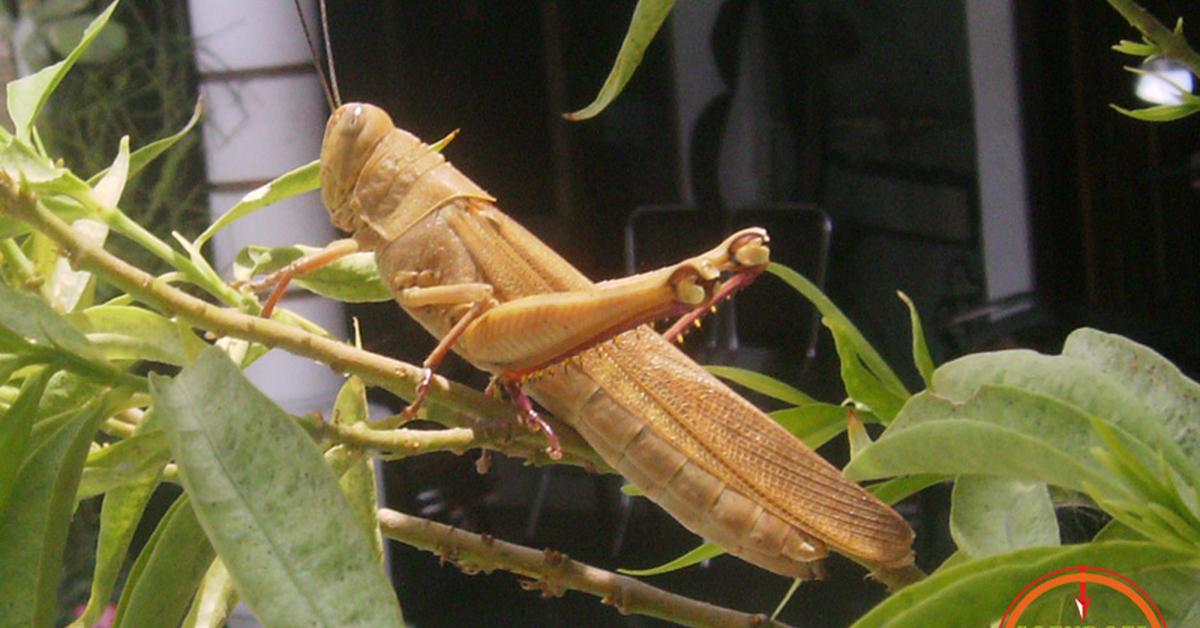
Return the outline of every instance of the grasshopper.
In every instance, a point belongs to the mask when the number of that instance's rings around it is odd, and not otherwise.
[[[755,407],[686,356],[647,323],[667,317],[681,317],[665,335],[672,338],[762,272],[769,260],[768,236],[761,228],[742,229],[709,251],[659,270],[594,284],[565,259],[495,206],[495,199],[449,163],[441,153],[395,125],[386,111],[366,103],[337,105],[326,126],[321,153],[321,192],[333,224],[353,237],[333,243],[322,253],[302,259],[256,285],[276,288],[266,304],[269,313],[290,277],[357,250],[374,251],[380,273],[401,307],[440,341],[425,363],[424,375],[407,415],[419,407],[437,363],[451,350],[495,377],[530,426],[545,430],[552,456],[557,450],[555,435],[533,409],[530,397],[580,433],[601,457],[687,528],[750,563],[782,575],[800,578],[821,577],[820,560],[832,549],[860,563],[891,587],[919,578],[911,547],[914,533],[904,518],[856,484]]]

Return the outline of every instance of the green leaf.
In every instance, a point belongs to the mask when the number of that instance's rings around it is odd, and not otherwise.
[[[143,626],[177,626],[185,615],[193,595],[215,555],[213,548],[197,518],[187,493],[178,497],[157,525],[154,532],[132,567],[118,604],[114,626],[121,628],[137,628]]]
[[[737,367],[714,365],[708,365],[704,368],[716,376],[734,383],[753,391],[784,402],[799,406],[817,403],[815,399],[798,389],[782,381],[761,373]]]
[[[825,319],[832,321],[843,330],[854,349],[871,372],[877,376],[891,393],[900,398],[906,398],[911,394],[881,356],[843,312],[809,280],[799,273],[778,263],[772,263],[767,268],[768,272],[777,276],[811,302]]]
[[[377,563],[382,565],[384,557],[384,542],[376,516],[379,508],[376,487],[375,462],[371,456],[361,455],[340,479],[339,483],[351,506],[352,511],[371,542],[371,547]]]
[[[60,193],[78,195],[89,195],[92,189],[68,169],[55,165],[50,159],[40,154],[26,143],[10,136],[0,147],[0,170],[14,181],[27,183],[34,191],[45,193]],[[66,215],[58,214],[65,219],[69,215],[76,217],[91,215],[74,201],[57,201],[51,197],[44,197],[40,200],[57,213],[69,209]]]
[[[4,285],[0,285],[0,326],[17,334],[29,341],[44,348],[58,347],[69,352],[100,363],[105,358],[86,339],[43,301],[35,296],[17,291]]]
[[[627,482],[622,485],[620,489],[623,494],[635,497],[645,497],[644,491],[635,485]]]
[[[1176,471],[1194,483],[1200,483],[1200,475],[1195,464],[1188,460],[1158,411],[1142,397],[1142,390],[1132,387],[1131,376],[1120,370],[1111,371],[1073,355],[1049,356],[1026,350],[1009,350],[974,354],[946,363],[936,371],[932,389],[940,395],[956,400],[964,400],[985,384],[1016,388],[1053,398],[1097,417],[1127,433],[1131,438],[1152,450],[1161,452]],[[1154,459],[1142,460],[1151,465]]]
[[[88,449],[98,425],[106,416],[106,405],[103,399],[98,399],[65,417],[27,458],[19,471],[0,530],[0,616],[9,625],[50,626],[56,616],[57,587],[61,575],[63,554],[77,486]]]
[[[176,323],[155,312],[140,307],[116,305],[100,305],[72,314],[67,317],[74,327],[83,333],[89,342],[111,360],[131,359],[138,360],[147,360],[180,366],[191,363],[192,357],[207,347],[206,343],[193,333],[180,330]]]
[[[91,295],[95,280],[90,272],[73,268],[69,260],[59,256],[55,261],[53,270],[43,292],[54,309],[64,313],[73,311],[80,306],[90,305],[93,300]],[[102,222],[86,218],[75,221],[72,225],[72,229],[81,240],[101,247],[109,232],[108,227]]]
[[[1000,619],[1010,602],[1033,580],[1053,570],[1084,564],[1115,571],[1137,582],[1143,572],[1181,565],[1195,558],[1190,554],[1149,543],[1121,541],[1058,547],[1037,547],[962,563],[936,572],[928,578],[890,596],[854,624],[852,628],[871,628],[883,626],[890,628],[922,628],[930,626],[987,626]],[[1103,588],[1088,593],[1100,597]],[[1168,625],[1177,625],[1168,617]]]
[[[399,625],[402,620],[391,588],[373,555],[370,543],[315,444],[278,406],[262,395],[218,348],[207,349],[194,365],[185,368],[173,381],[154,376],[150,386],[180,470],[181,479],[204,529],[235,580],[239,593],[265,625]]]
[[[35,9],[34,18],[36,21],[41,22],[52,20],[69,16],[87,9],[91,3],[91,0],[44,0],[43,2],[39,2]]]
[[[867,486],[866,490],[882,501],[888,504],[895,504],[911,495],[916,493],[928,487],[949,480],[948,476],[935,474],[918,474],[899,477]]]
[[[22,463],[26,457],[26,453],[40,401],[47,385],[56,370],[49,368],[43,368],[36,374],[25,379],[18,395],[8,409],[0,413],[0,516],[6,512],[7,503]]]
[[[1072,332],[1065,341],[1062,355],[1090,363],[1117,382],[1149,409],[1165,427],[1168,437],[1176,443],[1195,467],[1200,468],[1200,384],[1184,376],[1176,366],[1151,349],[1121,336],[1084,328]]]
[[[980,475],[962,475],[957,478],[953,490],[950,520],[950,531],[959,549],[973,558],[980,558],[1009,552],[1030,547],[1058,545],[1060,541],[1057,521],[1053,504],[1045,483]]]
[[[318,189],[320,182],[320,164],[319,159],[284,174],[270,182],[250,192],[194,240],[195,247],[199,250],[217,232],[235,221],[264,207],[291,197]]]
[[[891,391],[882,380],[874,374],[860,357],[851,331],[838,321],[828,318],[822,318],[822,322],[832,333],[839,358],[841,377],[847,393],[851,399],[869,409],[886,425],[892,421],[903,405],[907,397],[900,396]]]
[[[203,105],[201,100],[197,100],[191,117],[181,130],[171,135],[152,142],[136,150],[129,156],[128,177],[132,178],[164,152],[173,146],[190,132],[200,120],[203,114]],[[87,180],[88,184],[94,186],[109,172],[109,168],[105,168]]]
[[[236,602],[237,596],[232,578],[220,559],[216,558],[212,562],[197,591],[191,607],[183,623],[183,628],[225,628],[228,615]]]
[[[1200,104],[1192,103],[1185,103],[1177,105],[1160,105],[1136,109],[1126,109],[1113,104],[1109,104],[1113,109],[1126,116],[1147,122],[1168,122],[1178,120],[1194,114],[1200,111]]]
[[[393,296],[380,277],[373,252],[361,252],[346,256],[306,274],[294,278],[292,282],[307,290],[338,301],[354,303],[391,301]],[[238,253],[235,260],[235,279],[248,280],[252,277],[273,272],[302,257],[317,252],[322,249],[301,245],[274,248],[255,246],[247,247]]]
[[[1128,40],[1122,40],[1116,45],[1112,46],[1112,50],[1133,56],[1144,57],[1148,57],[1158,54],[1159,48],[1152,44],[1135,42]]]
[[[61,61],[45,68],[31,75],[9,83],[7,87],[7,101],[10,116],[14,123],[16,136],[23,141],[29,141],[33,123],[41,109],[67,73],[91,43],[110,18],[118,3],[114,1],[108,8],[99,15],[87,26],[77,46]]]
[[[131,541],[141,519],[146,505],[159,483],[159,473],[155,472],[129,484],[111,490],[104,497],[101,513],[100,526],[96,549],[95,564],[88,602],[79,620],[82,625],[91,626],[101,617],[110,601],[111,596],[121,569],[125,562]],[[159,462],[157,467],[161,470],[163,462]]]
[[[593,102],[582,109],[572,113],[564,114],[564,118],[574,121],[588,119],[600,113],[618,96],[633,75],[646,50],[675,4],[675,0],[639,0],[635,8],[630,25],[613,66],[609,74]]]
[[[118,22],[114,22],[98,33],[94,40],[79,57],[79,63],[103,63],[113,60],[128,44],[128,34],[123,26]],[[54,21],[44,24],[44,31],[47,40],[53,50],[60,55],[67,56],[81,38],[94,16],[82,15]]]
[[[933,375],[935,366],[927,346],[920,317],[912,300],[903,291],[897,291],[898,296],[909,308],[912,331],[913,357],[915,365],[927,387],[932,385]]]
[[[824,403],[811,403],[806,405],[769,412],[770,416],[791,433],[801,440],[810,448],[814,449],[818,448],[845,430],[849,408],[837,405]]]
[[[654,568],[642,569],[617,569],[618,572],[626,575],[642,577],[658,575],[683,569],[721,555],[725,553],[723,549],[713,543],[704,543],[680,557]]]
[[[857,416],[857,414],[852,411],[847,413],[847,430],[851,460],[872,443],[870,436],[866,431],[863,423]]]
[[[89,454],[78,489],[77,500],[81,500],[132,484],[140,483],[148,477],[157,476],[169,459],[169,446],[162,429],[147,430],[139,426],[137,434]]]
[[[371,542],[373,551],[378,562],[382,564],[384,552],[383,540],[376,514],[378,510],[377,485],[374,460],[369,456],[359,454],[352,462],[349,468],[339,479],[339,484],[350,503],[353,511]],[[346,382],[340,390],[335,401],[332,422],[345,425],[367,422],[369,412],[365,385],[359,376],[353,375],[347,378]]]
[[[1085,493],[1089,486],[1108,495],[1127,495],[1122,483],[1096,461],[1092,452],[1103,445],[1102,439],[1093,431],[1089,417],[1072,407],[1050,398],[1017,389],[986,385],[972,398],[964,402],[950,401],[927,391],[914,396],[889,428],[845,467],[844,472],[850,479],[859,480],[913,474],[982,474],[1041,481]]]

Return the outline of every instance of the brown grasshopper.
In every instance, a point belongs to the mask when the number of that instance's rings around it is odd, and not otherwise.
[[[337,107],[326,125],[321,156],[321,187],[333,224],[352,235],[258,283],[276,286],[267,306],[272,308],[289,277],[356,250],[374,250],[380,273],[402,308],[441,341],[425,363],[425,374],[408,414],[421,404],[432,372],[450,349],[495,376],[531,426],[544,428],[553,454],[558,447],[554,435],[532,409],[529,396],[580,433],[606,461],[687,528],[749,562],[782,575],[807,578],[821,576],[820,560],[831,548],[860,563],[893,587],[920,576],[913,564],[912,529],[900,515],[853,482],[746,400],[699,366],[646,324],[660,318],[682,316],[666,335],[671,338],[759,274],[768,263],[767,233],[757,228],[742,229],[710,251],[663,269],[595,284],[552,249],[494,206],[493,198],[415,136],[395,127],[387,112],[368,104],[352,103]]]

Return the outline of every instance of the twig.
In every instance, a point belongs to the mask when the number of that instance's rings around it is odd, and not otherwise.
[[[418,367],[319,336],[273,320],[252,316],[200,300],[154,277],[90,242],[84,241],[62,220],[41,203],[31,190],[19,186],[4,173],[0,173],[0,209],[29,224],[59,244],[74,266],[92,272],[168,316],[177,316],[189,324],[222,335],[227,335],[278,348],[324,363],[336,372],[358,375],[365,383],[383,388],[404,398],[411,398],[421,372]],[[506,433],[485,429],[514,415],[512,408],[469,387],[435,375],[422,411],[430,419],[447,426],[473,428],[498,451],[528,459],[537,465],[552,462],[543,450],[545,442],[541,435],[520,433],[509,439]],[[602,472],[612,471],[575,431],[557,421],[554,428],[560,436],[563,453],[562,461]]]
[[[359,449],[368,449],[407,456],[436,451],[448,451],[459,454],[474,448],[497,449],[492,440],[482,437],[471,428],[451,428],[432,430],[396,429],[371,429],[361,422],[350,425],[323,422],[315,414],[299,417],[307,428],[328,439]]]
[[[1147,41],[1159,49],[1161,56],[1174,60],[1188,67],[1194,75],[1200,76],[1200,55],[1189,44],[1184,36],[1167,27],[1134,0],[1108,0],[1109,4],[1125,18],[1127,22],[1141,32]]]
[[[720,607],[665,591],[641,581],[584,564],[552,550],[541,551],[495,539],[389,509],[380,509],[378,518],[384,535],[420,549],[435,553],[469,573],[500,569],[533,579],[530,583],[522,583],[523,588],[541,591],[544,596],[558,596],[568,589],[595,595],[622,612],[645,615],[692,626],[785,626],[760,614],[750,614]]]

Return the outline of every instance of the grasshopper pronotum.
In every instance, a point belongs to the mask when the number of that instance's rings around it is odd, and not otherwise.
[[[659,270],[603,283],[593,283],[553,250],[493,205],[494,199],[418,138],[395,127],[387,112],[368,104],[353,103],[337,106],[325,129],[321,160],[322,197],[336,226],[353,234],[312,259],[302,260],[266,281],[276,287],[271,306],[290,275],[354,250],[374,250],[381,275],[404,310],[442,341],[424,364],[429,374],[449,349],[497,378],[533,425],[538,424],[526,393],[580,433],[604,459],[686,527],[745,560],[779,574],[796,577],[820,576],[820,560],[831,548],[864,565],[892,587],[920,575],[913,565],[912,530],[901,516],[852,481],[645,324],[658,318],[682,316],[668,337],[754,278],[768,263],[767,233],[754,227],[737,232],[711,251]],[[408,411],[420,403],[427,379]]]

